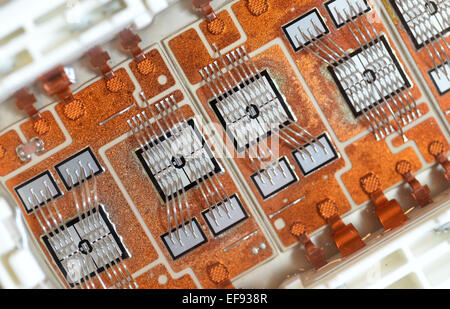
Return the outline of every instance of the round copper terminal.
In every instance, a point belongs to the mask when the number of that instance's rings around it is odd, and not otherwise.
[[[296,237],[300,237],[302,235],[306,232],[306,229],[304,224],[300,222],[296,222],[292,224],[291,227],[290,231],[292,235]]]
[[[85,113],[85,107],[81,100],[74,100],[69,103],[67,103],[64,107],[64,113],[66,117],[72,120],[76,120],[82,117]]]
[[[374,174],[373,173],[369,173],[361,178],[360,181],[362,188],[365,193],[370,194],[380,189],[381,186],[381,182],[379,178]]]
[[[248,0],[247,6],[252,15],[257,16],[259,16],[268,11],[269,7],[268,2],[267,0]]]
[[[116,92],[120,91],[123,87],[124,85],[123,83],[118,76],[114,76],[106,81],[106,85],[108,90],[112,92]]]
[[[147,75],[154,72],[155,70],[155,65],[147,58],[137,63],[137,68],[140,73],[144,75]]]
[[[218,35],[222,34],[225,28],[225,24],[224,22],[221,18],[217,17],[217,18],[207,23],[207,28],[210,33],[214,35]]]

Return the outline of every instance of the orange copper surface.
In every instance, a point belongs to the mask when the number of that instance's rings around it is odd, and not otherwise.
[[[22,142],[20,138],[15,130],[9,130],[0,136],[0,145],[1,151],[3,155],[0,158],[0,176],[4,176],[8,174],[18,168],[23,164],[16,154],[16,147],[22,144]]]
[[[195,84],[201,81],[201,77],[198,70],[207,64],[212,61],[212,60],[206,48],[203,44],[196,30],[191,28],[169,41],[169,45],[175,57],[190,83]]]
[[[160,53],[157,49],[153,49],[145,54],[146,60],[139,63],[142,67],[142,63],[151,63],[144,66],[151,66],[148,68],[144,68],[139,69],[138,65],[134,59],[129,65],[129,66],[140,85],[147,98],[151,98],[175,85],[175,81],[172,75]],[[161,77],[165,77],[165,83],[161,84],[158,78]]]
[[[123,88],[117,92],[112,92],[107,89],[105,79],[98,80],[88,87],[80,91],[74,95],[74,100],[80,102],[84,107],[84,116],[75,120],[69,119],[65,116],[65,109],[66,105],[62,104],[55,105],[56,110],[73,139],[82,141],[86,144],[94,144],[100,147],[104,145],[109,141],[125,133],[129,130],[126,120],[136,112],[136,107],[130,109],[124,113],[117,116],[100,125],[103,122],[130,106],[136,103],[132,94],[135,88],[130,78],[124,69],[118,69],[115,74],[124,84]]]
[[[204,21],[199,24],[199,26],[206,39],[212,48],[214,42],[218,48],[222,49],[235,42],[241,38],[241,36],[228,11],[222,11],[217,14],[218,18],[211,22]],[[215,31],[210,31],[214,28],[219,28],[220,24],[221,23],[216,21],[219,20],[223,23],[223,31],[217,31],[219,29],[214,29]],[[215,25],[212,23],[219,23],[219,25]],[[198,44],[203,44],[202,42],[198,42]]]
[[[214,60],[208,52],[195,28],[190,28],[184,32],[169,41],[169,46],[174,54],[176,59],[180,65],[187,78],[191,84],[195,84],[201,81],[201,76],[197,71]],[[214,42],[220,50],[238,40],[241,36],[233,22],[227,11],[222,11],[217,15],[224,21],[225,29],[221,34],[215,35],[210,33],[207,28],[207,21],[203,21],[199,26],[211,46]]]
[[[379,178],[374,174],[373,173],[369,173],[361,178],[360,181],[363,191],[367,194],[371,194],[373,193],[381,188],[381,182]]]
[[[319,203],[318,204],[318,210],[320,215],[326,220],[327,220],[338,214],[338,209],[334,200],[329,199],[325,199],[325,200]]]
[[[50,125],[48,121],[46,119],[42,119],[42,118],[33,123],[33,128],[35,132],[39,135],[43,135],[47,133],[50,129]]]
[[[346,172],[342,175],[342,179],[345,185],[356,204],[360,204],[366,201],[368,197],[358,185],[360,178],[369,173],[373,173],[377,175],[385,188],[387,188],[402,180],[402,178],[395,170],[395,163],[403,159],[410,161],[414,169],[419,169],[421,165],[420,161],[412,147],[408,147],[394,155],[389,149],[385,140],[374,143],[372,135],[366,135],[366,136],[346,147],[345,151],[349,157],[352,164],[352,169]]]
[[[219,262],[217,262],[208,266],[208,269],[207,269],[210,280],[217,284],[219,284],[225,281],[225,280],[229,280],[229,272],[226,266]]]
[[[412,167],[409,161],[405,160],[400,160],[402,161],[397,162],[396,167],[396,171],[400,174],[402,175],[407,173],[411,172],[412,168]]]
[[[165,266],[161,264],[158,264],[146,272],[136,278],[135,279],[139,286],[139,288],[146,289],[195,289],[196,286],[192,278],[188,273],[180,277],[174,278],[170,275]]]
[[[138,72],[144,75],[146,75],[155,72],[156,68],[152,61],[146,58],[142,61],[137,63],[137,66]]]
[[[430,154],[434,156],[436,156],[443,152],[445,149],[444,145],[441,141],[437,140],[433,140],[429,145],[428,149]]]
[[[50,150],[61,144],[65,141],[65,137],[61,129],[57,123],[51,112],[46,111],[41,114],[43,118],[39,121],[34,123],[30,120],[26,121],[25,123],[21,124],[20,128],[23,133],[28,140],[36,136],[43,140],[45,147],[45,151],[38,154],[41,155]],[[40,123],[41,121],[45,121],[45,126],[48,128],[46,132],[36,132],[36,125]]]
[[[190,253],[175,260],[170,257],[160,237],[167,231],[167,225],[166,210],[162,207],[159,196],[154,189],[151,182],[138,161],[132,153],[139,146],[132,135],[106,151],[106,154],[115,171],[128,171],[124,173],[118,173],[120,178],[151,232],[175,272],[178,272],[190,266],[204,287],[216,287],[209,277],[206,267],[214,261],[220,260],[227,268],[232,278],[249,268],[266,259],[272,255],[272,250],[269,245],[265,250],[260,250],[258,255],[253,255],[250,248],[254,246],[258,247],[261,242],[268,244],[264,236],[248,210],[249,218],[232,229],[219,237],[214,237],[209,233],[201,212],[208,207],[198,189],[191,189],[185,193],[191,208],[192,216],[196,217],[207,235],[208,241]],[[228,194],[238,193],[240,200],[246,209],[245,202],[239,194],[239,190],[232,180],[228,172],[219,176]],[[253,236],[226,251],[223,250],[255,231],[259,231]],[[190,107],[184,105],[181,109],[182,113],[188,118],[194,115]]]
[[[290,231],[292,235],[298,237],[302,235],[306,232],[306,229],[304,224],[300,222],[294,222],[291,226],[291,227]]]

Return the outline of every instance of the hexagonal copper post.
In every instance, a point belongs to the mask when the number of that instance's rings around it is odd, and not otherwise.
[[[306,251],[305,256],[306,260],[317,269],[318,269],[327,264],[327,262],[324,255],[323,250],[315,246],[311,240],[306,232],[306,228],[304,224],[300,222],[294,222],[291,226],[290,232],[293,236],[297,238],[304,247]]]
[[[353,253],[361,248],[365,246],[365,244],[362,240],[358,232],[351,223],[346,225],[341,219],[338,213],[338,209],[334,200],[327,198],[317,204],[318,209],[319,213],[326,221],[330,226],[334,233],[331,236],[342,256],[347,256]]]
[[[208,276],[210,280],[216,284],[218,288],[222,288],[223,289],[227,288],[229,289],[233,289],[234,287],[230,280],[230,276],[227,267],[223,264],[219,262],[214,262],[216,263],[210,264],[207,268]]]
[[[422,186],[418,180],[417,180],[412,172],[412,167],[410,161],[402,160],[396,163],[396,170],[410,186],[412,190],[411,195],[418,203],[422,207],[423,207],[433,202],[430,196],[430,188],[426,185]]]
[[[377,175],[373,173],[368,173],[360,179],[360,183],[363,190],[371,199],[375,205],[375,212],[380,222],[383,226],[385,230],[395,229],[403,225],[407,219],[407,217],[398,202],[394,199],[388,200],[384,194],[381,189],[381,182]],[[402,165],[401,168],[407,168],[407,165]]]
[[[210,22],[217,18],[217,17],[211,5],[212,0],[193,0],[193,5],[196,11],[201,11],[207,21]]]
[[[444,144],[440,141],[436,140],[430,143],[428,149],[429,153],[434,156],[436,160],[444,169],[444,176],[447,181],[450,181],[450,163],[447,157]]]

